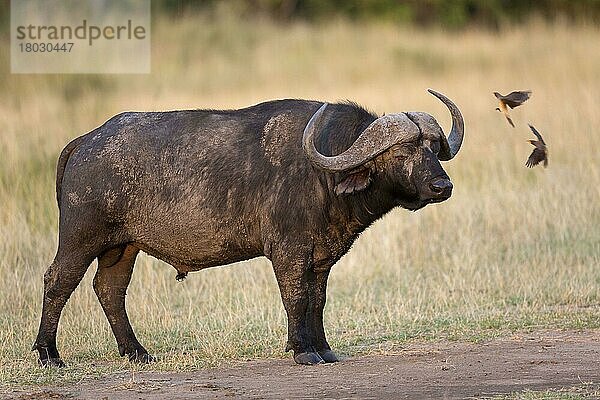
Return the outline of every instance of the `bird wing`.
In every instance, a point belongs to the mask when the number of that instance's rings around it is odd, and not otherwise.
[[[527,161],[526,164],[527,167],[531,168],[538,164],[542,161],[545,161],[544,167],[545,166],[547,165],[546,154],[544,151],[536,147],[532,152]]]
[[[538,130],[533,126],[530,124],[528,124],[528,125],[534,134],[542,144],[546,145],[546,144]]]
[[[529,90],[525,91],[514,91],[507,95],[502,99],[510,108],[514,108],[522,104],[530,98],[532,92]]]

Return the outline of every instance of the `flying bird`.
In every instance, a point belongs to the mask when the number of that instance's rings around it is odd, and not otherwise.
[[[535,146],[534,150],[533,150],[526,163],[527,167],[531,168],[543,161],[544,162],[543,166],[546,167],[548,164],[548,151],[547,146],[543,139],[541,135],[536,129],[536,128],[529,124],[530,128],[538,140],[528,140],[528,142]]]
[[[493,93],[499,102],[499,107],[495,110],[502,112],[509,123],[513,128],[515,127],[514,123],[510,117],[508,107],[512,109],[522,104],[530,98],[531,94],[531,90],[527,90],[525,91],[514,91],[509,94],[505,96],[497,92]]]

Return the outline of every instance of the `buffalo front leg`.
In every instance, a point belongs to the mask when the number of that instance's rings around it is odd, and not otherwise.
[[[294,359],[296,363],[310,365],[324,363],[323,359],[319,355],[313,345],[312,325],[309,320],[309,304],[310,300],[309,281],[309,263],[305,260],[292,260],[285,257],[273,260],[273,266],[279,287],[282,300],[287,314],[288,322],[288,339],[285,351],[293,350],[294,354]]]
[[[311,292],[311,297],[309,313],[310,322],[312,323],[313,343],[315,349],[323,360],[327,363],[331,363],[339,361],[338,357],[331,349],[326,339],[323,321],[323,315],[326,302],[327,281],[329,276],[330,268],[316,270],[310,274],[309,288]]]
[[[127,315],[125,303],[126,291],[130,282],[136,257],[139,250],[132,246],[127,246],[122,250],[122,254],[115,263],[113,259],[114,252],[110,251],[98,259],[98,269],[93,282],[94,289],[110,325],[116,340],[121,357],[127,355],[130,361],[135,362],[147,363],[153,360],[146,350],[138,341],[134,333]]]

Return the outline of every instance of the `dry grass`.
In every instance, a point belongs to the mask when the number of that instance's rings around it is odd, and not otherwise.
[[[466,118],[467,138],[460,156],[445,166],[456,187],[452,200],[414,213],[397,209],[369,229],[332,271],[325,321],[331,344],[345,353],[382,352],[412,339],[480,339],[512,330],[547,328],[598,328],[600,305],[600,172],[597,159],[600,119],[600,53],[596,50],[600,31],[593,27],[573,28],[532,23],[525,28],[507,29],[500,35],[474,31],[453,34],[333,21],[326,26],[279,26],[268,21],[245,21],[224,15],[214,20],[155,21],[153,36],[153,74],[146,76],[36,76],[0,75],[0,337],[0,387],[62,380],[134,367],[119,359],[110,329],[91,288],[92,267],[64,311],[59,330],[59,348],[70,367],[61,371],[37,369],[31,348],[37,328],[42,294],[42,274],[55,253],[57,212],[54,196],[55,161],[64,144],[122,110],[239,107],[274,98],[352,99],[380,113],[407,110],[431,111],[446,128],[450,122],[445,107],[424,91],[428,86],[444,92],[459,104]],[[190,275],[184,283],[176,283],[174,269],[146,256],[138,259],[128,298],[129,315],[141,341],[163,359],[149,369],[191,369],[234,359],[282,356],[285,338],[285,317],[269,262],[262,259]],[[506,91],[513,89],[533,89],[533,99],[513,113],[517,128],[512,130],[494,109],[493,90]],[[525,169],[524,164],[530,150],[527,122],[533,122],[550,144],[550,168]],[[7,42],[0,45],[0,66],[8,66]]]

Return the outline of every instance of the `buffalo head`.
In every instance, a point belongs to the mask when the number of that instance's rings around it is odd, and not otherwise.
[[[337,195],[359,192],[367,188],[375,179],[380,189],[390,196],[397,205],[413,210],[421,208],[427,204],[444,201],[450,197],[452,190],[452,183],[439,162],[451,160],[458,152],[462,144],[464,133],[464,122],[458,107],[445,96],[429,88],[429,92],[441,100],[448,108],[452,117],[452,129],[447,137],[434,117],[424,112],[410,112],[385,115],[376,119],[366,128],[346,151],[334,156],[323,155],[315,147],[314,138],[328,103],[323,104],[311,118],[305,128],[303,136],[303,149],[308,159],[316,166],[326,171],[339,174],[340,178],[335,188]]]

